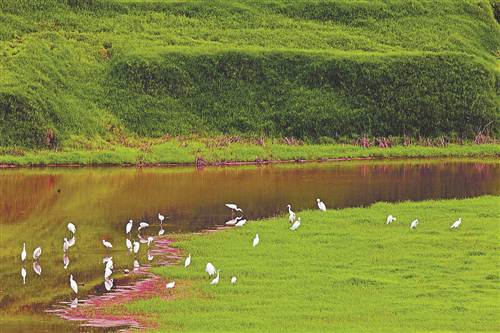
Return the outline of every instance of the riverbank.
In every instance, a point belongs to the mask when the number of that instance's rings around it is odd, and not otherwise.
[[[395,204],[378,203],[366,208],[299,212],[304,224],[295,232],[291,232],[286,217],[273,218],[249,223],[244,227],[201,235],[180,236],[176,245],[186,253],[192,253],[192,264],[187,270],[182,266],[156,268],[155,272],[178,283],[171,299],[167,300],[161,296],[169,292],[160,289],[158,297],[134,302],[126,306],[129,312],[154,318],[160,330],[198,332],[211,330],[244,332],[283,331],[289,332],[338,331],[348,332],[371,331],[399,332],[404,331],[477,331],[492,332],[497,330],[498,301],[497,246],[500,197],[486,196],[472,199],[414,202],[407,202]],[[221,280],[218,286],[209,285],[210,280],[203,271],[207,261],[221,269]],[[463,223],[459,230],[451,231],[450,226],[458,217],[462,217]],[[387,214],[394,214],[398,220],[391,225],[385,225]],[[416,230],[409,230],[409,222],[417,217],[420,222]],[[252,240],[257,232],[260,237],[260,244],[252,249]],[[239,281],[233,286],[229,281],[234,274]]]
[[[337,144],[285,144],[273,141],[260,144],[256,143],[223,143],[211,141],[204,142],[197,140],[184,141],[180,140],[169,140],[169,141],[153,144],[129,146],[107,146],[100,148],[70,148],[58,150],[25,150],[4,148],[0,153],[0,167],[36,166],[124,165],[140,166],[151,165],[214,165],[281,162],[290,161],[315,161],[353,159],[392,158],[463,157],[495,157],[500,156],[500,144],[451,144],[440,147],[418,146],[420,145],[396,146],[386,148],[374,147],[365,148],[357,145]]]

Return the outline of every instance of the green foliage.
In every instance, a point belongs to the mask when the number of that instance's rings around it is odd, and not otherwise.
[[[473,199],[395,203],[379,203],[367,208],[299,212],[303,225],[295,232],[289,231],[288,218],[280,217],[247,223],[244,227],[181,238],[177,245],[185,254],[192,253],[192,265],[186,270],[182,264],[171,267],[161,267],[154,269],[169,281],[176,280],[176,290],[161,297],[136,301],[126,307],[136,314],[155,318],[158,331],[203,332],[209,331],[232,332],[355,332],[450,331],[491,332],[497,331],[498,297],[498,226],[500,197],[482,197]],[[211,286],[204,269],[207,262],[211,262],[222,272],[219,286]],[[459,216],[464,220],[459,230],[451,231],[450,226]],[[396,215],[397,221],[390,225],[384,224],[388,214]],[[416,230],[409,230],[410,221],[417,218],[421,221]],[[261,244],[252,249],[252,240],[258,232]],[[232,275],[239,280],[234,286],[229,283]]]
[[[254,2],[240,1],[160,1],[102,0],[20,1],[8,0],[0,4],[0,146],[41,147],[63,145],[74,135],[112,140],[122,136],[161,137],[165,135],[186,135],[243,134],[251,136],[290,136],[313,141],[325,138],[402,135],[431,137],[444,135],[471,138],[487,124],[495,136],[499,129],[498,93],[499,79],[495,56],[500,46],[500,31],[494,16],[495,2],[446,0],[440,2],[391,0],[387,1],[298,1],[270,0]],[[47,140],[47,133],[54,133],[56,140]]]

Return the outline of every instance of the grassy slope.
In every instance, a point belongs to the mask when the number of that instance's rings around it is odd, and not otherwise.
[[[44,150],[25,151],[19,150],[7,150],[0,154],[0,164],[21,166],[38,165],[59,165],[72,164],[83,165],[116,164],[194,164],[197,158],[201,157],[207,162],[211,164],[230,162],[253,162],[276,161],[337,159],[364,158],[404,158],[427,157],[500,157],[500,144],[485,144],[481,145],[467,144],[463,145],[451,144],[445,147],[405,146],[396,146],[389,148],[372,147],[368,148],[351,145],[329,144],[286,145],[278,142],[268,142],[263,146],[252,143],[233,143],[226,146],[212,146],[210,142],[172,140],[147,147],[117,147],[111,146],[98,149],[68,149],[60,151]]]
[[[180,241],[177,246],[193,255],[193,263],[187,271],[182,266],[158,268],[157,272],[177,282],[174,299],[167,301],[158,298],[135,302],[127,307],[130,311],[149,315],[159,326],[159,330],[170,331],[309,332],[318,331],[367,332],[436,331],[493,332],[499,330],[499,274],[498,270],[499,212],[500,197],[482,197],[463,200],[408,202],[396,204],[378,203],[368,208],[345,209],[324,213],[317,211],[306,211],[299,214],[304,223],[297,232],[289,232],[287,220],[281,217],[250,223],[243,228],[201,235]],[[209,286],[203,265],[210,261],[222,270],[221,284],[217,287]],[[464,220],[459,231],[450,231],[449,226],[460,215]],[[386,214],[394,214],[399,220],[392,225],[385,225]],[[421,223],[416,230],[410,232],[408,225],[415,218],[419,218]],[[251,245],[255,233],[259,233],[262,242],[254,249]],[[238,285],[230,285],[229,280],[232,275],[238,276]]]
[[[497,100],[498,72],[495,68],[495,54],[500,43],[500,32],[488,0],[446,0],[435,3],[427,1],[287,1],[283,0],[251,1],[107,1],[6,0],[0,3],[0,145],[34,147],[65,144],[80,136],[113,140],[129,136],[156,137],[194,133],[243,133],[248,135],[291,136],[314,140],[323,136],[330,137],[369,135],[451,135],[470,136],[487,123],[498,118]]]

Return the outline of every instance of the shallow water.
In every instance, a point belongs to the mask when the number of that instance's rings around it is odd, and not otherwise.
[[[132,269],[134,258],[143,266],[154,265],[157,259],[149,261],[147,245],[141,244],[141,251],[135,256],[126,251],[124,226],[130,218],[136,222],[132,238],[138,240],[136,228],[139,221],[146,221],[152,224],[141,233],[145,236],[156,235],[160,229],[157,217],[158,212],[170,217],[163,225],[166,233],[197,231],[223,224],[232,214],[223,204],[234,202],[244,209],[246,218],[253,219],[284,213],[289,202],[295,211],[316,207],[316,198],[320,198],[331,208],[362,206],[378,201],[391,201],[470,197],[485,194],[500,194],[500,163],[492,161],[425,161],[374,161],[207,168],[200,170],[193,168],[59,168],[0,170],[0,280],[0,317],[1,331],[31,331],[78,330],[75,324],[58,319],[44,311],[60,302],[69,302],[75,297],[70,288],[68,278],[71,273],[80,284],[78,298],[83,299],[86,294],[105,293],[102,258],[112,254],[115,264],[115,276],[119,278],[123,269]],[[63,238],[72,236],[65,227],[70,220],[77,226],[76,245],[68,250],[69,264],[65,270],[63,262]],[[33,268],[32,251],[39,245],[43,250],[38,264],[41,269],[41,276]],[[23,266],[19,258],[23,240],[27,245],[28,259]],[[104,249],[101,239],[108,239],[114,246],[111,251]],[[20,270],[24,266],[27,272],[26,284],[23,285]]]

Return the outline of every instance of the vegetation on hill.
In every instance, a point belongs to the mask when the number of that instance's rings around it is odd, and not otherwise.
[[[500,75],[496,60],[500,47],[500,31],[494,15],[494,3],[484,0],[403,1],[399,0],[358,1],[338,0],[289,1],[285,0],[232,1],[32,0],[4,0],[0,5],[0,146],[37,147],[62,147],[82,137],[117,142],[127,137],[150,138],[193,134],[204,135],[235,134],[253,137],[294,137],[316,142],[323,137],[334,138],[372,136],[471,137],[487,129],[494,135],[498,134]]]

